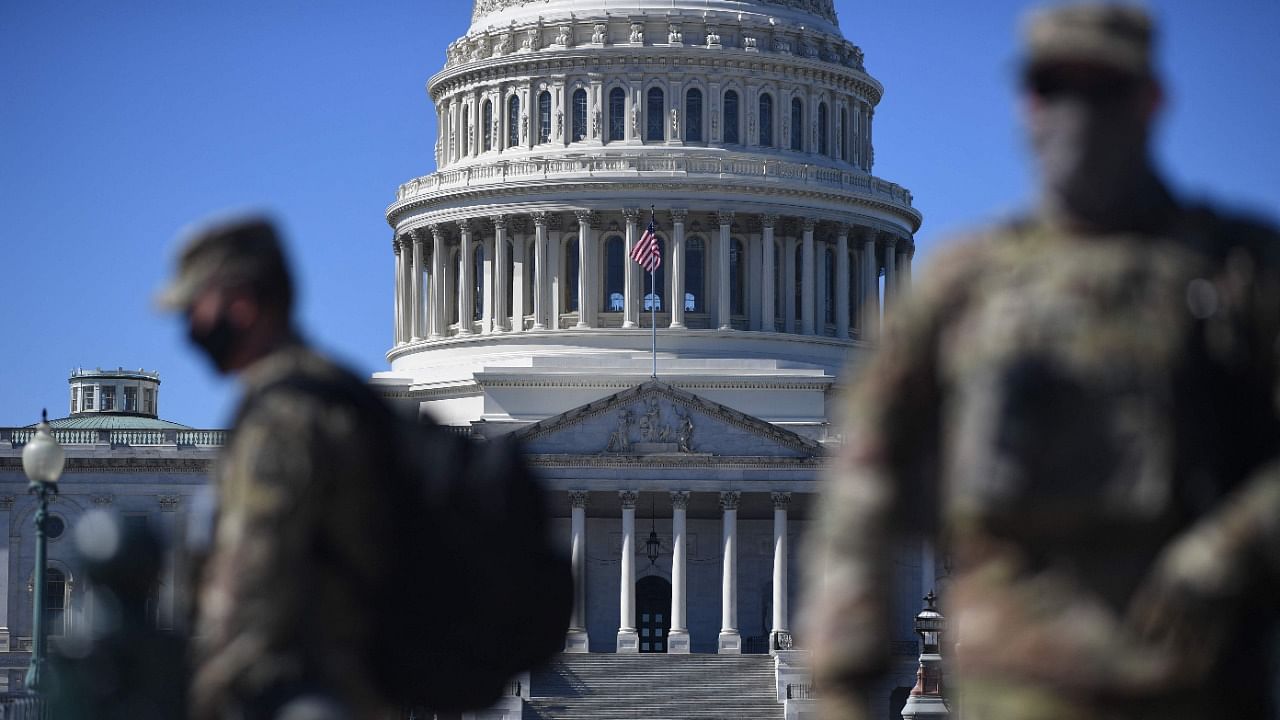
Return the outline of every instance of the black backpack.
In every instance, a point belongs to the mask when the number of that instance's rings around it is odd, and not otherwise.
[[[524,461],[518,444],[509,438],[481,442],[424,418],[416,422],[399,416],[354,375],[337,382],[294,376],[268,386],[241,405],[239,416],[279,386],[357,406],[371,442],[385,443],[378,455],[388,459],[384,469],[389,528],[397,573],[368,595],[373,628],[371,675],[386,698],[402,706],[452,712],[489,707],[503,694],[513,676],[562,650],[573,600],[569,561],[550,539],[546,496]]]

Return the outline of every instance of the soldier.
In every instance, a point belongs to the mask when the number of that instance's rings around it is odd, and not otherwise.
[[[981,720],[1256,717],[1268,715],[1280,558],[1280,489],[1276,363],[1280,337],[1280,277],[1275,256],[1279,236],[1269,227],[1181,203],[1168,191],[1149,159],[1149,136],[1162,96],[1151,62],[1152,23],[1142,10],[1118,5],[1068,5],[1037,13],[1027,23],[1021,82],[1028,130],[1039,170],[1040,204],[1030,216],[949,245],[904,304],[852,396],[849,440],[833,461],[819,528],[806,623],[824,718],[865,718],[889,658],[892,548],[903,533],[937,538],[955,566],[945,602],[955,641],[950,680],[964,716]]]
[[[390,591],[391,556],[385,520],[387,445],[375,436],[379,421],[369,421],[369,405],[352,401],[361,381],[305,345],[292,321],[293,285],[277,233],[267,220],[251,217],[213,224],[193,234],[180,251],[177,276],[159,299],[163,306],[184,313],[191,341],[205,353],[219,372],[239,376],[245,398],[214,476],[220,502],[213,541],[197,594],[195,670],[191,691],[192,716],[198,720],[383,717],[387,707],[369,671],[373,593]]]

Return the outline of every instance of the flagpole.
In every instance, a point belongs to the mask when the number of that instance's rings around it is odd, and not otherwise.
[[[650,292],[654,297],[651,303],[651,326],[652,348],[652,371],[651,378],[657,380],[656,328],[656,310],[657,302],[655,273],[656,268],[650,270]],[[654,214],[654,206],[651,204],[651,220],[650,225],[653,226]]]

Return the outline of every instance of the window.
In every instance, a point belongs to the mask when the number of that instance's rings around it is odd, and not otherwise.
[[[765,93],[760,96],[759,103],[759,145],[771,148],[774,144],[773,135],[773,100],[770,94]]]
[[[685,128],[684,141],[689,142],[702,142],[703,137],[702,130],[702,92],[695,88],[689,90],[686,95],[685,110]]]
[[[723,105],[724,129],[723,140],[724,144],[740,144],[739,131],[738,94],[734,90],[729,90],[724,94]]]
[[[544,90],[538,96],[538,123],[539,143],[549,143],[551,135],[551,96],[549,92]]]
[[[703,238],[694,236],[687,240],[685,254],[685,267],[686,311],[699,313],[706,312],[704,293],[706,246]]]
[[[461,111],[460,145],[461,149],[461,155],[464,157],[469,154],[469,148],[468,139],[470,126],[469,123],[469,108],[464,105]]]
[[[664,130],[665,124],[664,93],[660,88],[654,87],[649,90],[647,96],[646,141],[665,141],[665,134]]]
[[[848,143],[846,137],[848,130],[848,116],[847,109],[842,108],[840,115],[840,126],[838,136],[840,159],[846,162],[848,161]]]
[[[803,102],[798,98],[793,98],[791,107],[790,149],[794,151],[803,151]]]
[[[572,120],[571,135],[574,142],[585,140],[587,133],[587,95],[585,89],[580,88],[575,90],[572,96]]]
[[[508,100],[507,107],[508,110],[507,147],[517,147],[520,143],[520,102],[518,96],[512,95]]]
[[[622,312],[624,305],[625,275],[626,263],[625,242],[622,237],[615,235],[608,238],[605,242],[604,299],[605,303],[604,312]]]
[[[101,406],[101,410],[106,411],[111,411],[115,409],[115,405],[116,387],[112,385],[102,386]]]
[[[156,414],[157,411],[155,407],[155,393],[153,388],[144,388],[143,393],[143,412],[149,414]]]
[[[492,108],[492,102],[486,99],[483,104],[482,109],[482,151],[486,152],[493,149],[492,117],[493,113]]]
[[[95,390],[94,386],[85,386],[83,390],[84,405],[83,410],[95,410]]]
[[[608,140],[613,141],[620,141],[625,139],[625,91],[621,88],[614,88],[609,94],[609,133]]]
[[[137,412],[137,387],[125,387],[123,391],[124,395],[124,405],[123,410],[127,412]]]
[[[828,112],[826,103],[824,102],[819,104],[818,109],[818,152],[822,155],[828,155]]]
[[[71,408],[70,412],[73,414],[79,412],[79,387],[72,387],[71,404]]]
[[[62,570],[52,567],[47,567],[45,576],[46,580],[44,617],[45,621],[45,630],[49,636],[63,636],[66,631],[67,590],[68,586],[66,574]]]
[[[731,239],[730,252],[730,311],[732,315],[745,315],[745,303],[744,282],[747,259],[743,244],[739,239]]]

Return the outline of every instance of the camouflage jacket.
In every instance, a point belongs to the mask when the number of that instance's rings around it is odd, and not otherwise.
[[[370,643],[369,593],[384,589],[393,564],[382,516],[389,498],[378,474],[385,448],[361,416],[362,410],[330,394],[314,391],[330,383],[354,381],[344,370],[300,344],[292,344],[260,360],[244,373],[245,396],[239,419],[215,470],[219,504],[213,544],[198,591],[196,627],[197,656],[192,696],[195,718],[228,718],[295,687],[330,690],[351,706],[356,718],[372,717],[383,710],[366,667]],[[301,385],[282,382],[302,378]]]
[[[1271,229],[1199,210],[1173,209],[1149,231],[1102,236],[1076,236],[1039,219],[1015,223],[951,245],[940,253],[911,296],[894,306],[881,349],[860,376],[848,408],[849,440],[830,466],[806,619],[817,683],[828,698],[825,717],[856,717],[888,660],[891,546],[904,532],[936,537],[955,565],[944,604],[951,622],[952,668],[964,713],[972,717],[1209,717],[1268,702],[1266,682],[1243,688],[1242,676],[1258,673],[1276,608],[1280,545],[1280,474],[1267,469],[1280,447],[1276,362],[1280,332],[1280,245]]]

